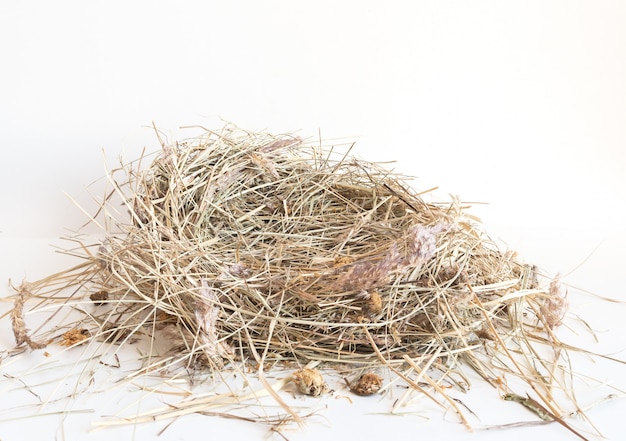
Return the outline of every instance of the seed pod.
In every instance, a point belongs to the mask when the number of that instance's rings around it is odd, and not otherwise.
[[[327,391],[328,387],[319,371],[315,369],[304,368],[297,371],[293,374],[292,379],[299,391],[303,394],[313,396],[318,396]]]
[[[366,302],[366,310],[370,315],[374,315],[379,314],[382,310],[382,299],[380,295],[377,291],[372,291],[370,295]]]
[[[107,291],[103,290],[97,292],[95,292],[91,294],[89,298],[96,304],[99,305],[103,304],[103,303],[109,299],[109,295]]]
[[[382,378],[378,375],[374,373],[366,373],[361,376],[357,382],[350,384],[347,379],[345,380],[348,386],[352,392],[358,395],[365,396],[372,395],[378,392],[381,388],[383,383]]]

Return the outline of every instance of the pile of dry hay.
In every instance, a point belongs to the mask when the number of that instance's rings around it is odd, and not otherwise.
[[[209,132],[188,142],[172,145],[163,142],[161,154],[146,168],[125,166],[109,175],[113,190],[102,206],[100,223],[108,236],[96,248],[82,247],[84,261],[68,271],[19,287],[12,318],[16,343],[38,349],[51,343],[78,344],[90,339],[125,345],[141,335],[170,343],[169,356],[152,362],[151,370],[172,366],[172,357],[187,369],[221,369],[250,361],[261,370],[273,362],[300,367],[309,362],[337,362],[361,372],[384,365],[423,393],[440,392],[445,398],[444,384],[464,386],[461,362],[470,366],[508,398],[516,397],[501,378],[508,373],[523,379],[549,415],[561,415],[551,391],[562,386],[554,369],[561,349],[552,331],[565,313],[566,302],[557,280],[540,284],[536,268],[517,262],[514,252],[500,252],[456,199],[446,204],[427,203],[392,172],[374,164],[338,155],[330,149],[308,145],[297,137],[249,133],[228,125],[219,133]],[[80,313],[78,320],[61,322],[30,336],[22,319],[28,299],[38,298],[37,307],[54,305]],[[552,357],[539,359],[535,343],[551,350]],[[130,218],[116,213],[120,198]]]

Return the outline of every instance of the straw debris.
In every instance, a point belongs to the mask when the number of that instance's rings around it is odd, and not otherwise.
[[[171,145],[163,141],[162,152],[144,169],[126,164],[108,176],[113,192],[102,204],[100,225],[107,225],[103,242],[84,249],[84,262],[61,274],[18,288],[12,318],[16,342],[36,349],[46,346],[28,337],[22,311],[31,291],[49,304],[73,308],[83,316],[67,326],[82,337],[124,345],[146,335],[151,341],[168,342],[168,369],[173,355],[184,369],[223,369],[254,359],[259,366],[278,363],[301,367],[311,361],[357,367],[389,367],[419,393],[446,395],[441,381],[459,386],[463,365],[470,366],[503,394],[512,392],[499,379],[504,373],[522,378],[546,407],[557,414],[551,390],[568,387],[552,373],[562,351],[552,330],[560,324],[567,305],[556,279],[544,288],[534,267],[520,262],[515,254],[497,248],[458,199],[447,203],[427,203],[404,179],[379,165],[337,154],[332,148],[309,145],[297,137],[250,133],[229,125],[219,133],[208,131],[196,139]],[[328,388],[318,372],[304,369],[292,375],[298,389],[305,394],[318,395]],[[367,375],[351,388],[361,395],[375,393],[383,386],[379,376]],[[534,345],[545,345],[555,358],[539,360]],[[81,340],[63,336],[68,346]],[[458,410],[454,401],[446,398],[443,402]],[[42,342],[51,338],[42,331]]]

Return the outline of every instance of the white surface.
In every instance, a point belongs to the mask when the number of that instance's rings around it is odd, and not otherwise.
[[[120,155],[134,160],[145,146],[151,152],[159,146],[149,126],[153,121],[173,139],[186,136],[179,126],[198,124],[213,128],[221,126],[220,117],[250,130],[267,129],[273,132],[300,131],[300,135],[357,140],[356,153],[367,160],[397,160],[396,169],[417,176],[415,187],[423,189],[438,185],[440,198],[451,192],[468,201],[490,202],[472,210],[483,218],[487,231],[551,273],[562,272],[570,284],[624,301],[623,252],[626,242],[626,26],[625,2],[390,2],[251,2],[135,2],[27,1],[0,4],[0,139],[3,156],[0,177],[0,279],[38,278],[65,265],[45,244],[86,221],[63,192],[89,207],[85,186],[103,176],[103,149],[110,164]],[[419,418],[366,417],[371,401],[362,406],[335,400],[305,432],[289,434],[290,439],[340,438],[340,431],[366,439],[385,438],[480,439],[525,439],[538,433],[566,438],[568,433],[554,426],[467,434],[450,416],[432,415],[429,423]],[[0,424],[1,441],[39,434],[39,439],[153,438],[163,425],[84,434],[89,423],[103,413],[99,397],[84,405],[99,412],[72,416],[62,426],[55,417]],[[623,357],[624,306],[575,295],[571,313],[582,315],[599,333],[601,343],[591,348]],[[173,424],[159,439],[193,439],[200,433],[228,430],[231,435],[260,429],[216,418],[190,417]],[[600,405],[590,416],[610,439],[620,439],[624,399]],[[601,364],[581,367],[624,387],[622,365]],[[30,397],[2,388],[2,402],[17,406]],[[5,320],[2,345],[12,344]],[[479,389],[470,395],[480,408]],[[89,188],[99,198],[99,181]]]

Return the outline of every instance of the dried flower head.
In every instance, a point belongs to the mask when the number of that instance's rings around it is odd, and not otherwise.
[[[18,292],[14,303],[14,307],[11,313],[12,330],[18,347],[25,343],[32,349],[42,349],[48,345],[44,342],[39,342],[32,340],[28,334],[28,330],[23,316],[24,312],[24,304],[32,295],[30,291],[30,286],[28,283],[24,282],[17,288]]]
[[[63,346],[69,347],[78,344],[82,343],[91,336],[89,330],[83,329],[74,328],[69,330],[62,335],[62,341],[59,343]]]
[[[292,379],[299,391],[303,394],[313,396],[318,396],[328,391],[328,387],[319,371],[315,369],[307,368],[303,368],[293,373]]]
[[[547,295],[544,299],[540,307],[540,312],[547,327],[553,329],[561,325],[562,324],[562,320],[568,308],[567,291],[561,290],[560,275],[558,275],[551,281]]]
[[[240,278],[245,278],[243,279],[250,277],[252,274],[252,270],[246,265],[242,263],[237,263],[232,265],[231,265],[228,270],[228,271],[232,276]]]
[[[202,279],[198,297],[195,306],[195,316],[199,326],[198,333],[199,340],[202,346],[202,350],[209,360],[215,363],[219,366],[223,364],[222,358],[227,357],[232,351],[226,344],[218,339],[216,324],[217,324],[220,309],[219,305],[219,301],[216,290],[210,287],[206,279]]]
[[[383,383],[382,379],[379,375],[369,372],[364,374],[355,382],[351,383],[346,379],[346,383],[351,391],[352,392],[358,395],[365,396],[371,395],[377,393],[381,388]]]
[[[439,224],[432,226],[426,226],[419,224],[415,224],[408,229],[408,233],[404,239],[391,243],[387,251],[380,259],[364,259],[353,264],[335,281],[333,288],[337,290],[367,290],[387,284],[392,276],[411,267],[420,267],[433,257],[436,251],[436,240],[438,234],[449,227]],[[405,249],[404,254],[400,249]]]
[[[438,224],[434,226],[427,226],[416,224],[409,229],[408,242],[408,264],[412,266],[420,266],[427,262],[436,253],[436,239],[438,234],[444,230],[444,224]]]

